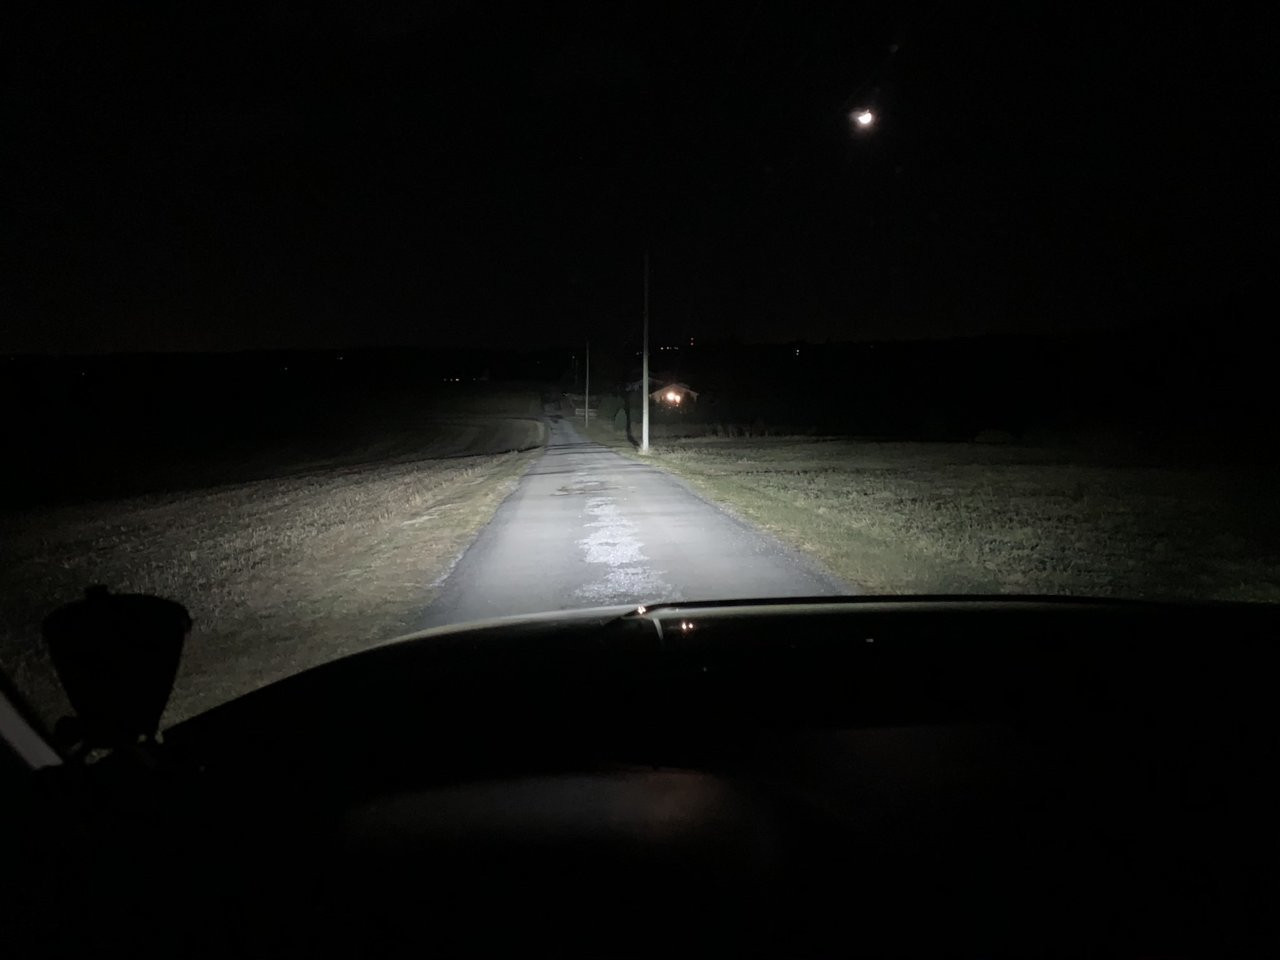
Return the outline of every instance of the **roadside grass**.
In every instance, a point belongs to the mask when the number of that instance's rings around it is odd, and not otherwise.
[[[768,438],[698,438],[653,441],[650,461],[686,479],[698,491],[815,557],[837,575],[866,592],[896,594],[974,591],[1223,600],[1280,601],[1280,516],[1274,502],[1276,468],[1235,465],[1169,465],[1133,456],[1088,457],[1079,451],[1009,445]],[[591,437],[635,457],[632,445],[608,426],[592,426]]]
[[[4,560],[0,567],[0,663],[43,716],[53,718],[68,710],[38,636],[41,619],[57,604],[78,598],[87,584],[102,583],[116,591],[156,593],[186,603],[195,621],[165,721],[172,723],[260,686],[415,628],[437,585],[538,453],[532,451],[341,467],[190,492],[29,511],[0,518]]]

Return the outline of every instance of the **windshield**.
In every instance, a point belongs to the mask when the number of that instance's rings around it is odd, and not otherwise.
[[[271,682],[408,632],[502,616],[670,601],[884,594],[1028,594],[1273,602],[1280,598],[1280,518],[1268,326],[1274,60],[1257,25],[1220,7],[1107,12],[1029,4],[339,4],[186,4],[29,13],[4,32],[5,275],[0,330],[5,464],[0,517],[0,666],[49,723],[68,712],[40,637],[41,618],[94,584],[180,600],[193,619],[166,722],[180,720]]]

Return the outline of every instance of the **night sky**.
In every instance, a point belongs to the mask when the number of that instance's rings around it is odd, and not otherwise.
[[[525,346],[620,336],[639,322],[642,250],[652,250],[654,324],[659,336],[814,341],[1145,327],[1179,336],[1247,327],[1270,310],[1277,72],[1264,25],[1219,3],[1188,12],[1147,4],[1145,13],[1078,4],[632,3],[240,3],[214,2],[32,6],[2,30],[3,186],[0,351],[210,350],[393,344]],[[871,130],[854,131],[848,112],[865,104],[878,113]]]

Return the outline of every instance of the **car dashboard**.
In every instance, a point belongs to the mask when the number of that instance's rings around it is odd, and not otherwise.
[[[372,956],[529,950],[621,956],[673,949],[747,955],[1244,955],[1269,952],[1277,939],[1276,711],[1268,667],[1277,636],[1277,614],[1254,606],[1181,606],[1093,601],[928,598],[678,605],[493,622],[420,634],[314,669],[169,728],[161,744],[38,777],[40,841],[28,854],[36,876],[63,889],[82,921],[34,942],[71,949],[88,930],[110,930],[132,902],[150,905],[132,945],[184,943],[184,952],[276,954],[340,949]]]

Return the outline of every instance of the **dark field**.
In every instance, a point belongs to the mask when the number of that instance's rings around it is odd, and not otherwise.
[[[44,436],[28,420],[6,435],[13,457],[0,524],[0,664],[49,719],[65,709],[38,636],[42,616],[93,583],[176,598],[188,606],[195,621],[168,716],[170,722],[307,667],[415,628],[438,583],[511,488],[545,438],[540,392],[477,382],[374,382],[281,363],[274,377],[227,378],[219,385],[173,374],[172,397],[156,390],[158,376],[94,388],[93,371],[38,411]]]
[[[537,400],[510,406],[508,388],[490,389],[487,358],[463,356],[440,357],[424,352],[329,352],[170,356],[116,356],[81,358],[8,358],[0,391],[7,412],[0,435],[11,467],[0,481],[6,508],[210,486],[341,465],[502,452],[529,446],[528,426],[512,422],[495,429],[494,417],[536,417],[542,412]]]
[[[1069,448],[1087,457],[1097,452],[1142,450],[1158,462],[1280,462],[1272,409],[1273,351],[1265,341],[1202,334],[1192,337],[1172,326],[1168,330],[1053,337],[979,337],[950,340],[867,343],[705,344],[672,346],[653,357],[652,375],[657,382],[681,381],[700,393],[696,401],[675,410],[657,404],[652,411],[655,436],[837,436],[912,441],[968,442],[983,434],[1006,434],[1018,441]],[[621,402],[610,397],[609,378],[597,376],[604,418],[611,421]],[[613,383],[635,382],[636,368],[619,369]],[[633,434],[638,434],[638,393],[631,392]]]

